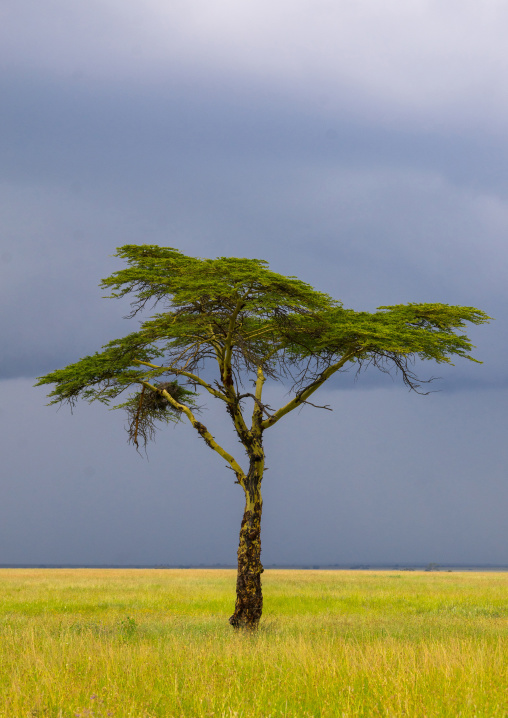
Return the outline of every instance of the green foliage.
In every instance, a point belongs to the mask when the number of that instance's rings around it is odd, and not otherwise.
[[[450,363],[450,356],[457,356],[476,361],[469,353],[474,346],[466,335],[454,333],[456,329],[464,329],[466,321],[475,324],[481,324],[490,320],[486,314],[472,307],[460,307],[443,304],[410,304],[379,307],[377,313],[356,312],[352,310],[336,309],[319,318],[324,325],[321,331],[316,333],[315,341],[310,351],[328,352],[332,355],[342,354],[354,348],[356,361],[367,361],[382,358],[394,361],[398,358],[407,357]]]
[[[125,245],[116,253],[128,266],[102,281],[102,287],[111,291],[110,298],[134,294],[131,317],[148,308],[158,306],[158,312],[142,322],[138,331],[108,343],[100,352],[39,378],[38,385],[54,384],[50,403],[65,401],[73,405],[79,398],[108,404],[134,385],[136,392],[118,406],[128,411],[130,440],[137,445],[139,434],[145,442],[153,436],[156,421],[177,420],[183,407],[193,407],[197,385],[226,402],[243,443],[247,434],[239,413],[243,398],[254,395],[240,393],[245,384],[262,374],[278,381],[289,379],[298,400],[279,412],[276,420],[303,401],[336,371],[353,366],[358,370],[372,365],[383,371],[399,370],[406,385],[418,391],[419,382],[411,367],[416,359],[447,363],[456,356],[474,361],[471,341],[463,331],[466,323],[483,324],[490,318],[479,309],[441,304],[411,304],[379,307],[377,313],[356,312],[300,280],[272,272],[263,260],[232,258],[203,259],[185,256],[176,249],[147,245]],[[203,368],[209,369],[211,361],[218,368],[214,384],[204,379]],[[266,411],[258,395],[258,411]],[[191,385],[187,389],[176,381]]]
[[[176,249],[147,245],[127,245],[119,248],[116,256],[126,260],[130,267],[116,272],[102,282],[102,286],[112,288],[112,297],[119,297],[134,292],[137,296],[134,309],[140,309],[146,302],[166,300],[176,309],[199,310],[199,305],[208,312],[220,313],[227,309],[231,302],[236,303],[238,297],[243,296],[246,311],[264,317],[267,313],[285,305],[291,308],[317,309],[336,304],[328,295],[315,291],[308,285],[294,277],[286,277],[270,271],[266,262],[262,260],[233,258],[201,259],[185,256]]]

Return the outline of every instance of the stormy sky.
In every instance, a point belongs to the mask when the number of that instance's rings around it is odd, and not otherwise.
[[[265,564],[361,564],[389,563],[508,564],[506,411],[508,392],[506,362],[508,286],[508,86],[507,5],[499,0],[387,0],[206,1],[202,0],[90,0],[83,4],[56,0],[4,0],[0,9],[0,433],[1,439],[0,564],[235,564],[243,494],[222,462],[183,424],[162,432],[144,460],[127,444],[122,414],[81,403],[72,416],[67,408],[46,407],[45,388],[33,388],[35,377],[72,362],[138,327],[124,318],[129,303],[104,299],[97,283],[123,265],[111,255],[123,244],[159,244],[201,257],[232,256],[263,258],[279,273],[297,276],[360,311],[403,302],[437,302],[476,306],[496,319],[489,325],[470,329],[481,365],[461,360],[453,367],[419,366],[421,377],[438,376],[428,397],[409,393],[400,380],[375,373],[341,375],[322,388],[315,401],[333,406],[333,413],[308,407],[287,417],[266,434],[267,472],[264,483],[263,558]],[[221,408],[209,404],[202,421],[241,460],[242,455]],[[285,389],[271,386],[270,405],[285,401]]]

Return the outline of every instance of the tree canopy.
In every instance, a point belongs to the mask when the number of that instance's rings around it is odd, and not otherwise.
[[[177,249],[146,245],[127,245],[118,249],[117,255],[130,265],[102,281],[101,287],[113,290],[109,296],[115,298],[135,293],[130,318],[150,306],[163,309],[142,324],[138,331],[110,342],[101,351],[40,378],[38,384],[55,384],[51,403],[67,401],[73,404],[80,398],[108,403],[130,387],[168,375],[205,389],[213,396],[227,402],[227,388],[234,384],[237,388],[244,383],[243,377],[261,368],[265,376],[275,380],[291,380],[297,396],[304,400],[305,388],[326,379],[349,362],[359,367],[372,364],[382,369],[398,369],[407,385],[416,390],[420,385],[411,368],[411,361],[416,358],[451,364],[451,357],[457,356],[476,361],[470,354],[473,346],[462,330],[467,322],[480,325],[490,319],[485,313],[473,307],[461,307],[442,304],[410,304],[379,307],[376,313],[360,312],[343,308],[342,304],[298,279],[274,273],[263,260],[230,258],[200,259],[183,255]],[[201,377],[202,369],[208,360],[218,361],[220,372],[219,388]],[[173,381],[170,385],[174,399],[188,399],[193,395]],[[264,429],[273,424],[281,416],[280,410],[264,420]],[[158,419],[162,407],[154,405],[153,409]]]

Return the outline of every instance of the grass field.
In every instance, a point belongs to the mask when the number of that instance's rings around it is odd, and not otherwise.
[[[264,575],[265,611],[260,630],[254,636],[234,632],[226,622],[233,609],[235,573],[228,570],[133,570],[1,569],[0,574],[0,717],[5,718],[169,718],[213,716],[231,718],[379,716],[476,716],[481,717],[508,716],[508,573],[437,573],[353,571],[267,571]]]

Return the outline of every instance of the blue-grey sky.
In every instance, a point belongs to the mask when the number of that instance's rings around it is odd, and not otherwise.
[[[340,375],[317,395],[334,413],[305,408],[266,432],[268,472],[264,483],[263,558],[266,563],[508,563],[506,409],[508,393],[506,362],[508,287],[508,91],[507,6],[499,0],[457,1],[294,0],[243,2],[191,0],[106,0],[87,2],[4,0],[0,12],[0,336],[0,433],[3,445],[0,514],[0,563],[235,563],[243,495],[223,463],[183,424],[162,432],[145,461],[127,444],[121,413],[81,404],[72,416],[66,408],[45,407],[45,391],[33,388],[34,377],[71,362],[138,326],[124,319],[127,303],[103,299],[97,282],[121,266],[113,256],[116,247],[128,243],[171,245],[190,255],[266,258],[274,271],[297,276],[358,310],[408,301],[477,305],[497,320],[471,331],[481,365],[463,361],[450,368],[422,365],[421,375],[441,377],[428,397],[409,394],[400,381],[378,374]],[[221,407],[209,406],[202,420],[242,459]],[[271,406],[284,401],[284,389],[272,387]]]

